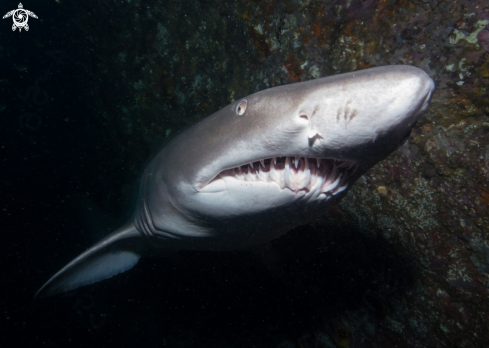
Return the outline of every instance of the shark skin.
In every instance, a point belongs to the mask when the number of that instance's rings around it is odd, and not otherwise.
[[[142,175],[136,209],[130,221],[74,259],[44,284],[34,297],[50,296],[105,279],[132,268],[142,255],[162,254],[172,250],[235,250],[267,242],[279,237],[299,225],[308,223],[342,198],[361,175],[404,143],[417,120],[426,109],[435,86],[430,77],[420,69],[409,66],[384,66],[267,89],[238,100],[204,119],[174,138],[153,158]]]

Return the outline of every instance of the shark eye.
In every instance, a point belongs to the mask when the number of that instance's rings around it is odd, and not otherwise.
[[[247,101],[248,100],[245,99],[241,100],[236,108],[236,114],[239,115],[243,115],[245,113],[247,105]]]

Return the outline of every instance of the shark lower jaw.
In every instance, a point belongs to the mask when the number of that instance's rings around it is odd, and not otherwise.
[[[308,194],[316,195],[320,198],[330,197],[344,191],[348,186],[349,180],[358,168],[357,164],[351,161],[322,158],[313,158],[294,156],[288,157],[274,157],[259,160],[221,171],[218,175],[199,191],[205,193],[229,191],[233,189],[231,186],[239,185],[243,190],[243,184],[250,183],[249,188],[260,189],[260,184],[276,184],[279,188],[299,195]]]

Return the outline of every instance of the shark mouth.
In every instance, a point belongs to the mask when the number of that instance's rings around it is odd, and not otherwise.
[[[275,157],[264,159],[222,171],[215,179],[226,179],[227,176],[241,181],[250,182],[276,183],[282,189],[288,189],[296,193],[303,192],[315,192],[319,195],[323,194],[327,196],[335,195],[345,190],[348,186],[349,179],[359,166],[355,163],[350,161],[320,158],[288,157]]]

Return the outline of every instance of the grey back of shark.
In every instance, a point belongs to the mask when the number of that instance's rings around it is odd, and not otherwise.
[[[345,195],[348,190],[362,174],[397,148],[405,141],[418,118],[427,107],[435,84],[423,70],[408,66],[385,66],[267,89],[238,100],[204,119],[174,138],[155,156],[142,175],[137,205],[132,219],[122,227],[81,254],[48,280],[37,293],[36,297],[49,296],[102,280],[132,268],[138,261],[141,255],[167,252],[171,250],[234,250],[267,242],[284,234],[296,226],[308,223]]]

